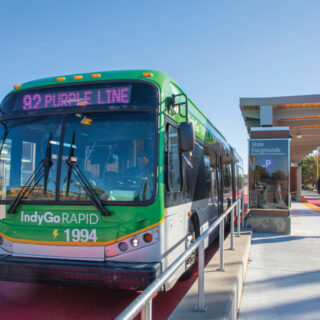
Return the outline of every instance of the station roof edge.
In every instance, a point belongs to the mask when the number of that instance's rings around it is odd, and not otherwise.
[[[289,104],[310,103],[315,103],[320,102],[320,94],[313,94],[311,95],[306,95],[288,96],[268,97],[264,97],[240,98],[240,107],[247,106],[265,106],[274,105]]]

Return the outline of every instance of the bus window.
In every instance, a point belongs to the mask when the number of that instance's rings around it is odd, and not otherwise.
[[[78,167],[89,183],[102,200],[113,201],[143,201],[150,200],[154,194],[155,176],[154,154],[155,128],[154,115],[138,113],[128,115],[124,113],[108,113],[104,114],[96,113],[83,115],[68,115],[62,161],[60,195],[60,200],[89,200],[88,196],[80,183],[66,162],[70,158],[74,158]]]
[[[232,199],[232,180],[231,165],[229,164],[223,164],[223,184],[224,202],[224,210],[226,210],[228,208],[231,203]]]
[[[21,176],[21,185],[25,185],[27,181],[32,173],[34,172],[35,168],[35,161],[36,143],[32,142],[24,141],[22,143],[22,147]]]
[[[168,131],[167,129],[168,138],[167,136],[168,150],[167,172],[168,178],[168,183],[169,191],[180,191],[181,189],[181,180],[180,159],[178,139],[178,129],[170,125],[168,125]]]
[[[1,154],[0,168],[1,172],[1,200],[15,199],[20,190],[26,183],[37,169],[41,169],[43,159],[47,159],[48,166],[43,167],[43,173],[39,181],[34,181],[31,193],[26,193],[24,197],[30,200],[55,200],[56,180],[57,172],[58,154],[62,124],[62,117],[58,116],[51,116],[49,117],[40,117],[9,120],[6,121],[8,132],[4,142]],[[47,174],[45,174],[44,170],[47,170]]]
[[[231,176],[231,166],[229,165],[223,165],[223,178],[224,188],[224,192],[227,193],[231,192],[232,183]]]
[[[209,184],[210,184],[211,180],[211,173],[212,169],[210,165],[210,157],[205,155],[204,158],[205,171],[206,179],[206,183]]]
[[[237,198],[242,195],[243,189],[242,191],[243,187],[243,169],[239,166],[237,164],[236,169],[236,179],[237,191],[237,195],[236,193]]]

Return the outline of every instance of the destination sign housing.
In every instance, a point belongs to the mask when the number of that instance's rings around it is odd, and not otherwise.
[[[15,103],[14,108],[15,111],[37,110],[53,108],[69,107],[82,106],[99,105],[122,104],[129,104],[131,100],[131,86],[123,86],[119,87],[111,87],[89,88],[86,87],[77,89],[73,88],[73,90],[66,90],[66,88],[61,88],[53,90],[42,90],[23,93],[19,96]]]

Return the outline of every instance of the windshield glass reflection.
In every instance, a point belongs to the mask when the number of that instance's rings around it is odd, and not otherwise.
[[[71,161],[76,164],[80,172],[86,179],[89,185],[103,201],[140,201],[150,200],[154,192],[154,159],[155,115],[147,113],[108,113],[104,114],[98,113],[92,114],[74,114],[68,116],[63,150],[60,192],[60,200],[85,200],[89,199],[84,187],[67,163]]]
[[[62,117],[57,116],[45,117],[10,120],[6,121],[7,130],[7,134],[3,144],[0,159],[0,198],[3,200],[16,198],[22,188],[27,182],[34,172],[41,167],[42,161],[47,160],[47,165],[43,166],[42,173],[39,177],[39,179],[33,180],[29,191],[25,193],[24,198],[36,200],[54,200],[55,198],[58,155],[58,147],[60,139],[62,123]]]

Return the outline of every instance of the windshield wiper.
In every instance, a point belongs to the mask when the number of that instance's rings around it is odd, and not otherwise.
[[[16,212],[16,209],[26,193],[30,188],[32,184],[32,187],[29,193],[30,195],[34,189],[38,184],[44,177],[44,195],[47,191],[47,185],[49,173],[50,169],[53,164],[51,160],[51,147],[52,133],[50,133],[47,145],[45,157],[41,160],[36,168],[32,173],[28,179],[25,185],[23,186],[11,205],[8,210],[8,214],[12,214]]]
[[[68,166],[70,171],[70,175],[69,180],[71,179],[71,174],[73,173],[76,178],[79,182],[94,205],[103,217],[104,216],[109,216],[112,214],[104,207],[101,199],[92,186],[79,167],[77,163],[77,161],[75,157],[70,157],[70,158],[65,160],[65,161]]]
[[[52,133],[50,133],[48,142],[46,150],[45,158],[44,158],[46,162],[44,166],[44,171],[43,175],[44,179],[44,194],[48,193],[47,192],[47,186],[49,174],[50,169],[52,165],[53,164],[51,160],[52,150],[51,143],[52,137]]]
[[[137,198],[141,201],[145,201],[147,200],[146,193],[147,195],[148,184],[150,189],[151,189],[150,186],[150,182],[148,182],[148,178],[146,177],[145,176],[142,180],[141,184],[140,185],[138,194]],[[142,192],[142,196],[141,194]]]

